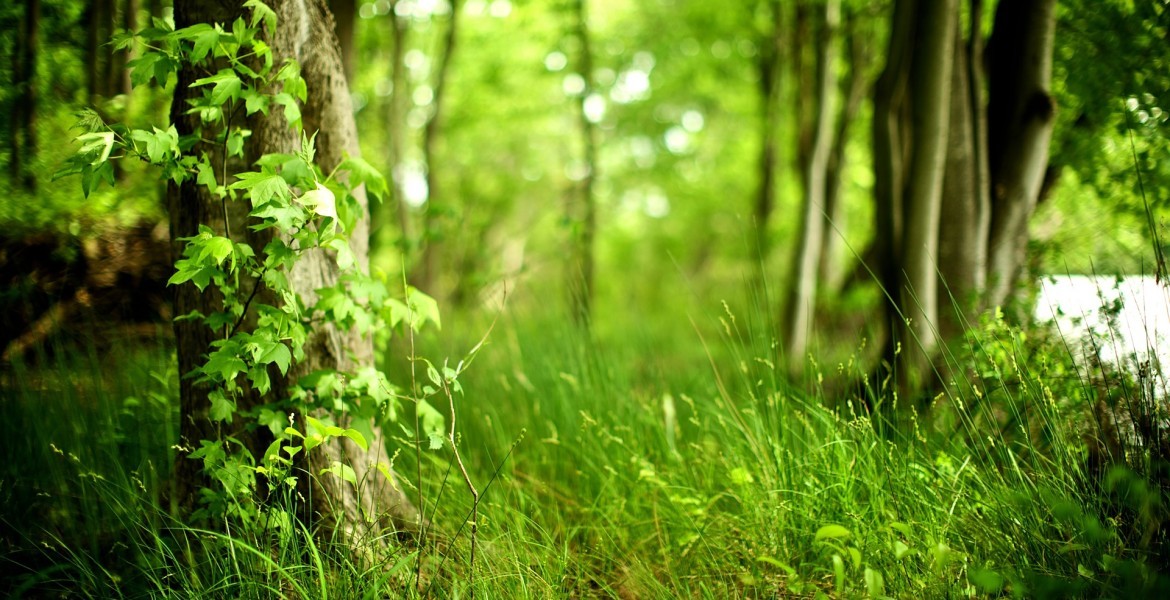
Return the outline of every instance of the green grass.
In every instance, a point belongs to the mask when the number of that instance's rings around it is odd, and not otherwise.
[[[867,415],[865,398],[891,398],[879,381],[852,387],[835,383],[865,381],[859,362],[818,366],[821,384],[808,393],[775,376],[777,359],[759,318],[723,313],[676,326],[614,326],[587,342],[570,324],[542,316],[504,317],[462,382],[466,394],[457,398],[460,448],[482,496],[473,592],[483,598],[923,597],[994,596],[1040,597],[1149,595],[1166,588],[1163,521],[1170,517],[1154,463],[1099,475],[1086,467],[1086,411],[1097,389],[1070,375],[1067,360],[999,322],[985,325],[977,343],[953,356],[967,374],[930,413],[879,433]],[[471,507],[447,450],[422,452],[404,446],[395,467],[418,487],[439,533],[422,547],[394,541],[380,564],[363,567],[340,545],[273,514],[262,532],[194,529],[171,518],[166,485],[177,427],[176,381],[171,352],[162,346],[130,352],[59,352],[32,368],[14,367],[5,372],[0,410],[0,503],[3,537],[0,594],[79,597],[463,597],[471,593],[466,520]],[[455,316],[441,340],[420,340],[420,354],[459,358],[488,326]],[[397,349],[391,376],[407,384],[408,372]],[[818,389],[858,389],[827,398]]]

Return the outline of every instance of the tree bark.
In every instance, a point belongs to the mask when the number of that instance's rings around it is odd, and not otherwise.
[[[130,94],[132,87],[130,72],[126,67],[126,63],[132,58],[129,47],[126,51],[113,51],[110,55],[110,82],[111,88],[115,94]],[[138,14],[140,7],[140,0],[126,0],[122,3],[121,26],[127,31],[136,31],[138,27]]]
[[[586,0],[574,0],[576,35],[580,45],[577,70],[586,83],[578,101],[580,135],[582,144],[582,159],[584,163],[584,176],[580,182],[575,200],[576,210],[570,210],[571,222],[575,229],[574,241],[569,276],[570,309],[574,319],[587,328],[591,320],[595,273],[594,241],[596,234],[596,209],[594,186],[597,176],[597,129],[587,116],[586,107],[588,99],[595,89],[593,78],[593,58],[588,24]]]
[[[392,93],[389,105],[388,128],[389,140],[390,172],[401,238],[401,246],[405,264],[410,265],[416,253],[418,241],[415,236],[410,207],[406,200],[404,182],[404,165],[406,142],[406,117],[410,100],[409,85],[406,71],[405,54],[409,30],[408,19],[397,14],[396,9],[399,0],[395,0],[390,6],[393,44],[391,52],[392,76]]]
[[[833,145],[834,125],[837,115],[837,53],[836,32],[840,17],[840,0],[827,0],[824,6],[822,33],[819,39],[817,66],[817,109],[810,155],[806,162],[805,183],[800,241],[796,252],[786,316],[786,347],[790,369],[796,371],[804,364],[810,333],[814,320],[820,258],[825,236],[825,204],[829,162]]]
[[[780,114],[780,84],[784,37],[783,8],[779,1],[773,0],[767,4],[771,13],[771,29],[762,41],[758,63],[760,112],[761,116],[761,143],[758,161],[758,187],[754,209],[755,259],[763,281],[768,257],[771,251],[771,241],[768,233],[771,216],[776,202],[776,180],[778,161],[778,133]]]
[[[999,3],[987,62],[983,55],[983,2],[970,0],[969,42],[959,46],[960,23],[955,2],[897,1],[887,66],[875,90],[874,147],[878,231],[883,285],[890,294],[891,335],[886,355],[891,364],[900,344],[902,366],[927,367],[941,335],[959,335],[981,309],[1006,302],[1020,270],[1027,238],[1027,222],[1043,192],[1054,107],[1048,88],[1051,77],[1055,0],[1033,0]],[[988,65],[989,73],[985,92],[983,65]],[[950,292],[939,300],[940,284]],[[953,311],[941,304],[953,298]],[[912,388],[920,382],[907,382],[902,389]]]
[[[1043,186],[1055,113],[1055,103],[1049,90],[1051,80],[1056,0],[1019,0],[999,3],[995,18],[994,35],[988,48],[989,64],[988,146],[993,210],[989,247],[989,302],[993,305],[1003,305],[1012,290],[1021,265],[1028,235],[1027,223],[1035,208]]]
[[[921,30],[920,50],[915,53],[911,76],[911,101],[913,105],[913,151],[907,182],[904,256],[906,276],[905,287],[901,289],[903,311],[912,343],[903,349],[906,365],[912,367],[910,374],[928,364],[937,345],[938,285],[937,266],[942,184],[948,134],[951,74],[953,66],[953,49],[955,40],[956,0],[936,0],[920,5]]]
[[[947,146],[942,209],[945,216],[940,223],[938,266],[941,292],[939,320],[939,331],[945,339],[962,333],[981,307],[981,296],[986,283],[987,243],[990,219],[990,202],[980,181],[981,158],[977,117],[984,111],[976,89],[972,87],[975,79],[968,48],[956,43],[954,54],[954,68],[951,79],[952,97],[949,108],[950,132]]]
[[[857,14],[857,8],[844,13],[845,39],[849,41],[849,74],[844,83],[845,104],[837,121],[832,150],[826,168],[825,213],[824,217],[826,231],[820,252],[819,277],[822,285],[832,288],[836,288],[840,280],[842,244],[836,232],[845,230],[848,216],[842,208],[841,197],[846,152],[850,129],[869,91],[869,71],[871,47],[867,30],[860,26],[861,16]]]
[[[27,0],[21,17],[13,54],[13,80],[16,90],[16,98],[10,114],[11,130],[9,167],[11,179],[18,187],[30,192],[35,191],[37,182],[29,164],[37,157],[38,139],[36,130],[37,88],[38,84],[37,71],[41,14],[41,0]]]
[[[440,249],[439,216],[443,202],[438,175],[437,149],[440,139],[443,103],[452,60],[457,43],[459,0],[451,0],[450,19],[437,72],[433,84],[433,96],[429,115],[424,128],[423,151],[428,191],[426,207],[423,216],[423,249],[415,280],[416,287],[429,294],[436,295],[437,260]]]
[[[894,7],[886,64],[874,90],[873,143],[874,147],[875,251],[880,285],[886,300],[884,304],[887,338],[884,357],[887,368],[893,368],[901,340],[902,322],[900,304],[903,252],[902,236],[904,216],[903,200],[910,144],[907,115],[910,111],[908,89],[911,59],[916,49],[914,44],[917,28],[915,0],[899,0]]]
[[[95,104],[97,97],[105,96],[104,83],[102,76],[102,62],[101,45],[109,36],[109,31],[103,26],[104,22],[103,16],[109,0],[92,0],[85,9],[83,19],[86,25],[85,58],[85,70],[89,105]]]
[[[329,0],[329,7],[335,19],[337,36],[344,67],[344,74],[352,86],[354,74],[354,33],[357,15],[355,0]]]
[[[316,131],[317,161],[327,173],[347,155],[358,156],[357,134],[332,19],[323,0],[271,0],[267,3],[279,16],[278,30],[270,34],[268,41],[278,64],[289,57],[298,60],[309,96],[302,110],[305,131]],[[396,482],[382,476],[376,464],[388,461],[381,429],[375,425],[367,453],[347,439],[334,439],[309,453],[306,469],[312,474],[309,509],[329,528],[340,532],[356,543],[377,538],[383,529],[417,530],[421,518]],[[192,235],[202,223],[252,245],[259,254],[271,232],[252,232],[246,228],[246,202],[232,203],[225,224],[221,204],[192,182],[170,188],[171,239]],[[328,327],[319,330],[305,343],[306,358],[292,369],[287,380],[274,373],[272,398],[279,398],[296,377],[321,368],[349,371],[373,361],[373,343],[354,332]],[[295,152],[301,141],[278,110],[266,116],[258,112],[245,124],[253,131],[245,151],[251,161],[268,152]],[[289,284],[309,306],[316,300],[314,290],[337,283],[337,263],[323,251],[307,252],[288,275]],[[181,388],[182,438],[187,446],[219,437],[207,416],[207,391],[184,378]],[[177,0],[174,19],[178,28],[202,22],[230,22],[241,13],[240,3],[229,0]],[[197,365],[216,333],[191,320],[175,323],[181,372],[188,373]],[[204,74],[188,66],[180,70],[171,117],[182,136],[201,129],[197,116],[184,114],[191,82]],[[196,309],[206,312],[216,310],[220,300],[185,283],[176,289],[176,309],[180,315]],[[363,189],[354,194],[367,218],[361,218],[351,233],[350,246],[362,270],[368,267],[368,207]],[[176,468],[180,495],[189,499],[206,481],[195,462],[182,457]],[[360,484],[356,487],[329,475],[316,475],[336,460],[352,467]],[[254,450],[263,451],[264,443],[254,433],[241,430],[235,434]],[[253,395],[244,401],[253,404],[264,400]],[[347,427],[344,416],[336,424]],[[215,139],[204,132],[203,139]]]

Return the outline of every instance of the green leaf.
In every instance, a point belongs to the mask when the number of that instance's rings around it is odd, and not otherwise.
[[[380,462],[375,466],[378,470],[396,490],[397,488],[396,478],[392,472],[392,463],[388,464],[384,462]]]
[[[229,155],[243,157],[243,148],[244,140],[246,136],[246,132],[238,129],[233,129],[227,137],[226,148]]]
[[[352,267],[355,261],[355,257],[349,245],[345,239],[339,238],[334,238],[326,243],[325,247],[335,250],[337,253],[337,261],[338,267],[342,270],[347,270]]]
[[[260,0],[248,0],[244,4],[244,8],[252,8],[252,16],[250,26],[255,27],[259,22],[263,21],[265,27],[270,33],[276,31],[277,21],[277,16],[274,11]]]
[[[284,116],[289,126],[300,129],[302,125],[301,110],[295,98],[290,94],[285,92],[281,92],[272,97],[272,102],[284,107]]]
[[[222,390],[216,389],[209,394],[209,399],[211,403],[210,414],[211,421],[222,421],[230,423],[237,408],[235,401],[226,397]]]
[[[266,220],[269,222],[251,226],[255,231],[275,226],[287,231],[301,227],[305,222],[307,213],[301,206],[271,202],[251,212],[251,216]]]
[[[270,202],[273,198],[288,199],[291,195],[291,191],[287,182],[279,174],[258,172],[244,172],[237,174],[237,181],[230,185],[229,189],[247,190],[254,208],[259,208]]]
[[[115,136],[112,131],[106,131],[104,132],[95,132],[82,134],[76,138],[76,141],[82,144],[80,148],[77,153],[86,157],[96,155],[89,163],[95,166],[108,160],[110,154],[114,143]]]
[[[288,59],[277,74],[277,80],[283,82],[283,91],[288,93],[302,102],[306,101],[307,97],[307,86],[300,74],[300,68],[298,63],[294,60]]]
[[[197,63],[205,59],[212,50],[220,41],[224,33],[219,27],[204,23],[200,23],[180,29],[175,32],[176,37],[193,41],[193,48],[188,54],[188,59],[193,63]]]
[[[368,451],[369,447],[365,437],[356,429],[351,428],[343,431],[342,435],[351,439],[364,451]]]
[[[156,127],[150,132],[143,130],[134,130],[130,132],[130,138],[135,141],[140,142],[146,146],[146,153],[151,163],[156,164],[162,164],[166,158],[177,159],[181,156],[177,131],[172,124],[166,131],[162,130]]]
[[[428,437],[430,444],[430,449],[435,450],[442,448],[444,439],[443,432],[445,420],[444,416],[425,400],[418,400],[416,408],[416,413],[423,431]]]
[[[760,556],[756,558],[757,562],[768,564],[781,569],[790,577],[796,575],[796,571],[793,567],[770,556]]]
[[[140,56],[127,62],[126,67],[131,70],[131,83],[135,88],[149,83],[151,79],[157,79],[160,86],[165,86],[167,77],[169,60],[162,52],[147,51]],[[162,77],[158,78],[161,67]]]
[[[833,524],[822,526],[816,533],[814,541],[821,541],[827,539],[847,538],[852,535],[850,531],[841,525]]]
[[[225,344],[224,346],[211,353],[206,364],[200,369],[207,375],[217,375],[221,381],[233,381],[237,375],[247,369],[247,365],[236,353],[239,347],[235,344]]]
[[[250,88],[244,91],[242,95],[245,101],[246,114],[251,115],[257,112],[261,112],[266,115],[269,104],[271,100],[269,96],[263,94],[257,90]]]
[[[206,187],[213,193],[217,191],[219,186],[215,173],[214,168],[210,163],[207,157],[203,156],[201,161],[197,165],[197,172],[196,183]]]
[[[199,79],[192,83],[192,87],[214,84],[210,97],[211,102],[215,104],[223,104],[229,101],[238,99],[243,86],[242,82],[234,71],[230,69],[222,69],[215,75]]]
[[[262,347],[261,355],[256,359],[259,364],[268,364],[275,363],[280,370],[282,375],[287,374],[292,358],[291,353],[287,346],[281,342],[271,342]]]
[[[864,579],[868,593],[871,598],[879,598],[885,596],[884,585],[884,579],[880,572],[867,567],[864,571]]]
[[[215,265],[221,265],[226,258],[233,253],[233,245],[230,239],[220,236],[216,236],[207,240],[202,243],[202,250],[199,256],[200,260],[210,256],[214,261]]]
[[[987,594],[998,594],[1002,589],[1004,584],[1004,580],[1003,576],[996,572],[985,568],[974,568],[969,571],[968,576],[969,581],[982,593]]]
[[[254,365],[248,372],[248,377],[251,381],[253,386],[257,392],[261,395],[267,394],[271,389],[271,380],[267,370],[264,365]]]
[[[275,411],[268,408],[261,408],[257,419],[257,423],[262,426],[267,427],[274,436],[279,436],[284,428],[287,427],[288,420],[286,415],[281,411]]]
[[[331,473],[352,484],[357,486],[357,479],[353,468],[338,461],[334,461],[331,466],[322,470],[319,474]]]
[[[191,452],[187,457],[191,459],[202,459],[204,465],[204,469],[210,469],[222,463],[227,456],[223,448],[223,442],[219,440],[213,441],[204,439],[199,441],[201,447]]]
[[[411,310],[411,320],[410,325],[413,330],[418,331],[429,321],[433,323],[437,329],[441,329],[441,324],[438,304],[433,298],[413,287],[408,287],[406,296],[408,304]]]
[[[340,171],[349,171],[349,185],[352,189],[364,184],[367,192],[381,200],[388,194],[389,188],[386,179],[378,170],[359,157],[350,156],[343,160],[336,168]]]

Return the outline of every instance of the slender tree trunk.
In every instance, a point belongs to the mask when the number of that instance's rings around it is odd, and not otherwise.
[[[904,193],[910,146],[908,124],[909,103],[908,88],[911,60],[916,49],[915,44],[917,29],[915,0],[900,0],[895,2],[885,68],[875,85],[873,127],[874,161],[875,180],[874,185],[876,229],[874,244],[880,283],[885,298],[887,342],[884,346],[886,367],[893,369],[901,340],[902,320],[900,305],[900,290],[902,286],[903,234],[904,211],[902,197]]]
[[[347,155],[358,156],[356,128],[331,14],[322,0],[268,0],[281,24],[268,38],[276,60],[297,59],[308,89],[308,100],[302,110],[305,131],[316,131],[317,160],[327,173]],[[360,484],[356,487],[331,476],[312,476],[309,508],[329,526],[357,544],[375,540],[384,528],[417,530],[421,518],[394,480],[385,478],[376,465],[388,461],[381,429],[375,425],[367,453],[348,440],[332,440],[309,453],[307,470],[314,475],[337,460],[352,467]],[[227,208],[227,222],[223,220],[224,205],[190,182],[170,189],[172,239],[193,234],[201,222],[246,241],[260,252],[268,234],[247,229],[246,203],[238,203],[244,215]],[[305,345],[306,358],[291,371],[289,379],[322,368],[350,371],[373,360],[372,342],[353,332],[330,327],[317,332]],[[268,115],[258,113],[245,124],[252,132],[246,151],[250,160],[269,152],[295,152],[301,142],[277,110]],[[337,265],[323,250],[306,253],[288,276],[290,286],[309,304],[315,301],[315,290],[337,283]],[[209,421],[206,391],[185,378],[181,387],[182,437],[187,446],[216,435]],[[241,13],[239,2],[180,0],[175,5],[176,26],[182,27],[201,22],[229,22]],[[177,322],[175,326],[181,371],[190,372],[215,335],[194,322]],[[171,116],[182,136],[200,130],[197,116],[183,114],[192,81],[204,74],[190,67],[181,69]],[[219,300],[186,284],[176,289],[176,311],[215,310]],[[191,494],[203,485],[203,476],[195,462],[181,457],[176,468],[181,493]],[[367,268],[368,244],[368,218],[362,218],[351,233],[350,246],[361,268]],[[252,448],[263,446],[253,433],[240,430],[236,435]],[[276,374],[271,397],[280,398],[289,382]],[[363,189],[354,193],[362,211],[369,211]],[[349,425],[343,417],[337,425]],[[254,397],[246,401],[253,403],[262,400]]]
[[[405,54],[409,30],[407,18],[398,15],[395,9],[399,0],[395,0],[391,5],[391,16],[393,44],[391,57],[392,69],[392,94],[390,100],[388,122],[390,165],[390,171],[401,238],[401,245],[405,264],[410,265],[415,255],[418,242],[415,236],[409,206],[406,199],[404,184],[404,165],[406,142],[406,117],[410,101],[409,84],[406,71]]]
[[[83,19],[86,29],[85,52],[84,60],[88,100],[88,104],[93,105],[99,93],[99,79],[98,75],[100,67],[98,49],[102,39],[102,34],[99,17],[100,13],[99,7],[103,0],[92,0],[87,6],[83,14]]]
[[[112,51],[110,55],[111,73],[111,88],[115,94],[129,94],[132,89],[130,72],[126,67],[127,62],[133,57],[131,54],[132,48],[125,51]],[[121,22],[122,28],[127,31],[136,31],[138,27],[138,13],[140,9],[140,0],[126,0],[122,3]]]
[[[26,191],[35,191],[37,182],[29,164],[35,160],[38,152],[38,139],[36,130],[37,94],[38,81],[37,72],[41,10],[40,0],[27,0],[20,21],[16,44],[13,53],[13,79],[16,89],[16,98],[11,114],[11,153],[9,167],[12,181]]]
[[[849,74],[844,83],[846,101],[837,123],[832,149],[826,169],[825,216],[826,235],[823,240],[819,269],[819,277],[822,284],[833,289],[839,284],[842,260],[841,253],[843,248],[837,232],[845,230],[848,216],[842,208],[841,191],[843,181],[846,149],[848,144],[850,129],[869,91],[869,69],[871,48],[868,37],[869,32],[860,26],[861,18],[855,9],[844,13],[845,38],[849,43]]]
[[[810,334],[814,322],[820,253],[824,243],[825,231],[824,203],[827,191],[827,178],[837,114],[837,53],[836,32],[840,17],[840,0],[827,0],[824,6],[822,33],[819,42],[817,65],[817,111],[810,155],[806,162],[806,168],[800,243],[796,252],[786,316],[786,347],[791,370],[799,370],[804,363]]]
[[[808,172],[808,163],[811,157],[818,111],[817,102],[817,91],[819,87],[816,76],[819,45],[816,40],[816,23],[819,19],[814,17],[813,7],[810,3],[796,2],[794,8],[794,21],[792,39],[791,64],[795,74],[794,104],[796,109],[792,112],[795,120],[796,142],[795,164],[802,177]]]
[[[443,201],[438,174],[437,149],[441,134],[443,101],[447,87],[451,62],[456,48],[458,25],[459,0],[451,0],[450,20],[444,41],[442,53],[433,85],[433,96],[430,115],[424,128],[423,149],[428,195],[424,216],[423,249],[415,285],[428,294],[437,295],[436,282],[441,236],[439,214],[443,207]]]
[[[938,262],[940,286],[939,332],[946,339],[962,333],[968,323],[981,308],[981,298],[986,282],[988,229],[990,221],[990,203],[980,184],[980,144],[978,140],[977,115],[982,114],[982,105],[971,86],[974,80],[968,47],[956,43],[954,51],[954,67],[951,79],[952,96],[949,106],[949,131],[943,187],[943,218],[940,223]],[[957,20],[953,27],[959,28]]]
[[[112,35],[117,11],[116,0],[92,0],[86,9],[84,18],[87,24],[85,65],[87,83],[91,105],[96,103],[96,98],[107,98],[119,92],[116,85],[114,58],[109,46],[105,45]]]
[[[778,162],[778,134],[780,114],[780,85],[784,38],[783,9],[779,1],[772,0],[768,5],[772,17],[771,30],[763,42],[758,62],[760,111],[761,115],[761,144],[758,162],[758,187],[754,210],[755,248],[757,266],[764,281],[767,260],[771,251],[771,241],[768,233],[771,217],[776,201],[776,181]]]
[[[329,6],[336,23],[336,34],[339,41],[344,68],[344,72],[348,81],[353,85],[354,69],[354,33],[357,17],[355,0],[329,0]]]
[[[998,3],[989,55],[988,151],[990,168],[993,213],[989,245],[989,302],[993,305],[1003,305],[1012,290],[1021,266],[1028,236],[1027,225],[1040,197],[1047,169],[1048,155],[1055,113],[1055,103],[1049,90],[1051,80],[1056,0],[1018,0]]]
[[[104,44],[99,48],[99,52],[102,56],[102,71],[100,76],[103,80],[104,96],[111,97],[122,93],[121,84],[122,77],[123,53],[114,51],[113,47],[105,44],[117,29],[119,13],[119,0],[103,0],[103,13],[101,17],[105,33],[102,38]]]
[[[575,228],[575,242],[573,252],[573,263],[570,267],[569,278],[570,307],[574,318],[581,324],[587,327],[590,323],[594,293],[594,241],[596,233],[596,207],[594,193],[594,186],[597,176],[597,129],[586,113],[587,103],[595,88],[593,77],[593,58],[588,23],[586,0],[575,0],[574,5],[577,38],[580,44],[578,63],[578,69],[586,84],[578,101],[580,134],[582,141],[582,157],[584,164],[584,176],[580,182],[576,200],[577,210],[573,211],[572,223]]]
[[[957,0],[933,0],[920,4],[922,22],[920,48],[915,54],[912,70],[911,92],[913,107],[913,153],[907,180],[904,258],[907,283],[902,290],[902,305],[912,343],[903,349],[905,364],[912,367],[910,375],[929,364],[937,345],[938,295],[938,250],[942,187],[948,132]]]

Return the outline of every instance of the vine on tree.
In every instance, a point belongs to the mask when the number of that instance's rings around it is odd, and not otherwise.
[[[187,375],[208,386],[209,419],[219,424],[269,428],[276,439],[262,456],[253,456],[241,442],[227,433],[200,441],[188,458],[201,460],[215,487],[201,490],[203,515],[235,514],[247,521],[260,515],[248,501],[258,489],[256,475],[266,478],[269,490],[297,486],[294,458],[334,438],[347,437],[366,450],[373,423],[396,421],[399,393],[373,365],[348,373],[326,370],[300,377],[286,398],[272,398],[271,366],[284,376],[305,357],[305,342],[316,331],[329,325],[384,340],[393,331],[441,324],[436,302],[410,286],[400,299],[392,295],[385,276],[370,276],[357,267],[347,236],[363,213],[352,192],[360,186],[379,199],[389,191],[385,178],[359,157],[348,157],[327,174],[315,163],[315,136],[302,131],[300,106],[308,93],[295,60],[276,64],[262,33],[276,31],[276,14],[259,0],[247,0],[250,19],[239,18],[229,27],[202,23],[176,30],[171,22],[155,18],[148,29],[115,37],[115,48],[139,47],[141,55],[128,63],[133,85],[173,86],[180,66],[191,65],[207,73],[190,85],[202,94],[189,102],[188,114],[198,115],[203,130],[180,136],[174,125],[141,129],[106,123],[93,111],[84,111],[79,120],[79,149],[57,176],[80,175],[83,191],[88,196],[103,182],[114,186],[113,161],[130,157],[158,166],[163,178],[179,185],[193,181],[223,205],[223,232],[205,224],[187,239],[168,285],[195,285],[202,294],[212,287],[222,296],[222,309],[205,315],[197,311],[176,318],[199,321],[217,333],[202,365]],[[253,170],[231,170],[228,166],[242,162],[248,131],[244,117],[279,109],[302,141],[296,154],[268,153],[253,163]],[[335,285],[315,290],[316,301],[309,306],[289,284],[288,274],[304,254],[316,249],[330,249],[342,274]],[[443,415],[420,398],[417,409],[433,449],[442,446]],[[275,234],[259,253],[250,245],[232,239],[246,227],[255,231],[273,229]],[[336,463],[313,476],[337,476],[357,486],[356,474],[349,465]],[[251,388],[267,402],[244,414],[237,401]],[[248,222],[231,222],[227,205],[248,202]],[[353,417],[350,429],[336,426],[330,417],[345,413]],[[389,479],[391,464],[377,465]],[[260,285],[270,293],[258,297]],[[222,154],[214,161],[211,148]]]

